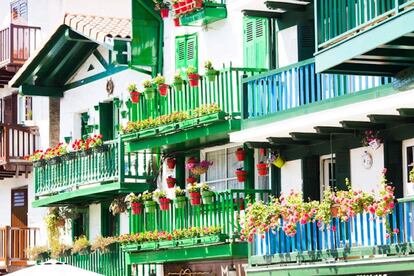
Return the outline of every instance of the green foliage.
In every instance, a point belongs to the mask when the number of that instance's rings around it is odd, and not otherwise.
[[[81,236],[77,239],[75,241],[73,245],[72,252],[75,253],[81,253],[91,248],[89,247],[91,246],[89,240],[88,240],[85,235]]]
[[[137,85],[134,83],[130,83],[127,88],[128,92],[131,92],[138,91]]]

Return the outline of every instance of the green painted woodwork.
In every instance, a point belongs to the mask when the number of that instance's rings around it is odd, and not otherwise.
[[[243,165],[243,169],[247,171],[248,172],[254,172],[255,170],[255,164],[254,149],[250,149],[245,144],[244,149],[246,153],[245,159]],[[247,189],[254,189],[255,187],[255,174],[253,173],[248,173],[246,179],[244,183],[244,188]]]
[[[350,150],[345,148],[340,150],[335,151],[335,165],[336,173],[335,171],[336,186],[337,190],[347,190],[345,183],[346,178],[349,178],[352,184],[351,173],[351,161]]]
[[[105,143],[107,149],[103,152],[94,152],[85,156],[76,155],[74,159],[70,160],[66,160],[62,159],[60,163],[54,165],[48,164],[44,167],[34,168],[35,195],[36,199],[33,206],[45,206],[51,204],[55,204],[62,201],[66,202],[71,201],[79,202],[86,201],[93,201],[100,193],[104,198],[119,193],[126,193],[132,191],[138,192],[148,189],[147,179],[152,179],[152,175],[148,175],[147,164],[138,165],[138,157],[139,153],[124,153],[125,144],[119,140],[115,141],[109,141]],[[81,190],[78,188],[84,186]]]
[[[320,158],[317,154],[312,156],[307,156],[302,159],[302,176],[303,182],[302,186],[303,196],[304,199],[320,200]],[[276,166],[271,166],[274,167]]]
[[[187,67],[192,66],[198,69],[198,37],[197,33],[183,36],[177,36],[175,41],[176,45],[176,69],[184,72]]]
[[[132,7],[132,65],[143,66],[148,66],[153,68],[152,73],[154,74],[162,72],[162,60],[163,30],[163,22],[158,12],[155,11],[154,6],[154,2],[150,0],[132,0]]]
[[[403,162],[403,156],[402,151],[403,147],[402,145],[402,141],[394,141],[390,139],[386,139],[384,142],[384,168],[387,168],[387,180],[392,183],[395,188],[394,193],[396,198],[401,198],[404,196],[403,185],[396,185],[393,183],[404,183],[403,176],[403,171],[404,167]]]
[[[77,254],[68,256],[60,259],[63,262],[76,267],[107,276],[123,276],[128,275],[127,273],[128,267],[126,263],[125,255],[118,244],[110,246],[110,247],[108,252],[95,251],[89,254],[85,255],[81,255]]]
[[[166,250],[148,251],[141,253],[131,253],[126,256],[128,264],[143,264],[166,263],[187,261],[206,260],[225,258],[229,258],[238,259],[247,257],[247,243],[226,243],[224,244],[197,246],[193,246],[182,248],[170,249]]]
[[[93,53],[93,54],[97,59],[102,66],[106,69],[110,66],[109,65],[108,63],[99,51],[97,48]]]
[[[79,210],[79,216],[75,219],[71,220],[71,227],[72,241],[74,241],[78,238],[82,236],[86,236],[89,240],[89,208],[84,208]]]
[[[103,135],[103,140],[106,141],[115,139],[114,134],[114,123],[115,125],[114,118],[114,107],[113,102],[103,102],[99,103],[99,133]]]
[[[244,66],[250,68],[269,68],[269,18],[244,17],[243,20],[244,35],[243,40]]]
[[[119,236],[120,232],[120,214],[114,215],[109,211],[110,202],[101,202],[101,236],[104,237],[112,237]]]
[[[224,5],[225,0],[221,0],[220,3],[216,3],[209,1],[204,1],[203,8],[197,11],[191,13],[185,14],[180,17],[180,26],[203,26],[227,18],[227,11],[225,3]]]
[[[44,96],[63,97],[63,89],[60,87],[53,87],[29,85],[23,85],[19,87],[19,94],[29,96]]]

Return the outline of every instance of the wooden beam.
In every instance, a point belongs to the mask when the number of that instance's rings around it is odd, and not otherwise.
[[[317,133],[326,134],[336,134],[334,135],[343,134],[352,134],[356,133],[352,130],[350,129],[345,129],[341,127],[323,126],[317,126],[313,128],[315,129]]]
[[[63,97],[63,88],[61,87],[48,87],[32,85],[21,85],[19,89],[19,93],[23,95],[38,96],[59,97]]]
[[[306,5],[309,4],[305,2],[302,4],[296,3],[292,3],[273,1],[266,1],[265,4],[269,9],[276,10],[291,11],[297,11],[301,12],[306,10]]]
[[[263,148],[268,148],[275,147],[273,146],[268,142],[245,142],[245,144],[248,148],[252,149]]]
[[[329,134],[314,133],[300,132],[291,132],[290,134],[295,141],[311,141],[326,140],[330,138]]]
[[[396,110],[399,112],[400,116],[407,117],[414,117],[414,108],[401,108]]]
[[[372,121],[370,122],[381,124],[387,124],[406,123],[414,123],[414,118],[412,117],[405,117],[397,115],[393,115],[375,114],[371,114],[366,116]]]
[[[282,13],[276,12],[265,11],[255,10],[242,10],[243,15],[246,16],[257,17],[272,18],[279,19],[282,17]]]
[[[344,128],[348,129],[361,130],[378,130],[386,128],[384,124],[380,124],[364,121],[341,121],[340,123],[343,127]]]
[[[279,146],[290,145],[306,145],[310,144],[306,141],[296,141],[289,137],[268,137],[267,140],[271,143],[269,144]]]

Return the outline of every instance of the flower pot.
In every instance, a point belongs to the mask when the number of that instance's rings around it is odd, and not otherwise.
[[[245,160],[245,156],[246,154],[244,150],[245,149],[239,148],[238,150],[237,148],[236,154],[235,152],[237,161],[243,161]]]
[[[244,199],[243,198],[239,198],[239,206],[237,200],[238,199],[234,198],[233,201],[235,208],[236,212],[238,208],[241,211],[245,209]]]
[[[47,163],[51,165],[55,165],[60,164],[62,160],[60,156],[56,156],[52,158],[48,160],[47,159]]]
[[[217,71],[215,70],[208,70],[205,75],[206,75],[207,78],[209,82],[214,82],[216,78],[217,74]]]
[[[58,219],[56,222],[56,226],[61,228],[65,227],[65,219],[61,218],[62,219]]]
[[[124,119],[126,119],[128,114],[128,111],[124,110],[122,111],[121,112],[121,117]]]
[[[194,2],[194,0],[185,0],[185,1],[187,8],[187,12],[191,12],[195,7]]]
[[[255,166],[257,167],[259,176],[266,176],[268,173],[268,164],[264,163],[260,163]]]
[[[201,0],[195,0],[195,8],[200,9],[202,8],[202,5],[203,1]]]
[[[199,81],[200,75],[196,73],[191,73],[193,74],[188,74],[188,76],[190,87],[197,87],[199,85]]]
[[[191,192],[190,195],[190,201],[191,205],[196,206],[196,205],[200,205],[201,203],[201,194],[198,192]]]
[[[42,159],[38,160],[33,162],[33,167],[38,168],[40,168],[46,166],[46,160]]]
[[[145,201],[144,204],[146,213],[154,213],[156,210],[156,202],[154,201]]]
[[[140,96],[140,92],[136,91],[131,91],[130,94],[131,102],[136,104],[139,103]]]
[[[131,205],[132,213],[133,215],[137,215],[142,213],[143,205],[142,203],[138,202],[132,202]]]
[[[331,206],[331,213],[332,217],[338,217],[339,211],[340,206],[337,204],[335,204]]]
[[[155,96],[155,89],[153,88],[145,88],[144,91],[144,96],[146,100],[153,100]]]
[[[182,196],[178,197],[176,197],[176,199],[174,201],[175,208],[180,209],[184,208],[186,204],[186,197]]]
[[[202,195],[203,204],[208,205],[213,203],[214,193],[215,192],[208,191],[207,192],[203,192]]]
[[[159,83],[158,88],[160,95],[164,97],[167,96],[168,91],[168,87],[170,87],[166,84],[160,84]]]
[[[164,9],[160,9],[160,12],[161,18],[165,19],[163,18],[168,18],[169,14],[169,9],[167,8],[162,8]]]
[[[180,19],[177,17],[173,19],[174,23],[174,24],[176,27],[180,26]]]
[[[247,174],[247,171],[243,170],[236,170],[235,174],[236,174],[238,182],[245,182]]]
[[[191,176],[186,179],[187,184],[192,184],[197,182],[197,178]]]
[[[176,159],[174,158],[169,158],[165,161],[167,161],[167,165],[168,169],[174,169],[176,164]]]
[[[173,84],[175,88],[176,91],[181,92],[183,89],[183,83],[181,82],[177,83],[175,83]]]
[[[208,167],[196,166],[190,169],[190,170],[192,174],[196,175],[200,175],[204,174],[208,171]]]
[[[169,198],[160,198],[159,200],[160,210],[164,211],[169,210],[170,200]]]
[[[174,187],[176,183],[176,178],[170,177],[169,176],[166,180],[168,188],[174,188]]]
[[[278,168],[282,168],[284,166],[285,162],[285,160],[279,155],[277,155],[275,159],[272,163],[272,164]]]

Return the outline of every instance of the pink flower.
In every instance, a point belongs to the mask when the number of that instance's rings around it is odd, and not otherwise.
[[[332,226],[331,229],[334,233],[336,230],[336,226]]]
[[[390,234],[388,233],[387,232],[385,236],[387,240],[388,239],[390,238]]]
[[[399,232],[399,230],[400,229],[397,228],[393,229],[393,233],[396,234],[400,233]]]

